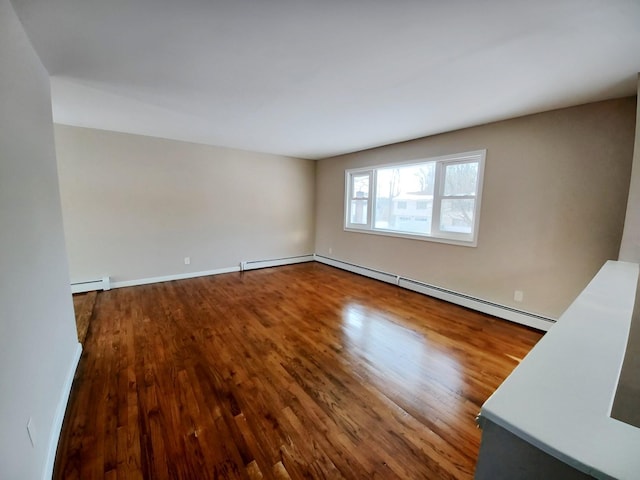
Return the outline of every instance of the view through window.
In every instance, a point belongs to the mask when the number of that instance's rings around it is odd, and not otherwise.
[[[482,178],[486,151],[482,150],[398,164],[350,170],[346,170],[345,229],[382,234],[397,235],[469,245],[476,245]]]

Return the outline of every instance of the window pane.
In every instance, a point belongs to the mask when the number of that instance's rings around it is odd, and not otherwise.
[[[473,214],[474,216],[475,199],[443,199],[441,205],[440,230],[445,232],[468,233],[472,233],[474,223]]]
[[[351,192],[352,198],[361,198],[368,199],[369,195],[369,173],[362,175],[353,175],[352,178]]]
[[[350,213],[350,224],[356,224],[367,225],[367,218],[368,200],[359,198],[351,200]]]
[[[472,162],[470,163],[458,163],[446,165],[444,187],[444,196],[472,195],[476,194],[478,171],[478,162]]]
[[[431,230],[431,222],[435,172],[435,162],[427,162],[423,164],[388,168],[381,168],[377,170],[376,195],[376,206],[374,222],[374,228],[410,233],[428,234]]]

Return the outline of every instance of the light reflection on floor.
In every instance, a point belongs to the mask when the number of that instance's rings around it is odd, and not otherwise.
[[[343,352],[351,356],[350,361],[357,365],[363,365],[372,381],[379,385],[384,384],[392,388],[396,387],[419,396],[421,389],[428,387],[457,392],[461,389],[461,367],[456,358],[456,352],[452,349],[448,351],[442,346],[429,341],[425,334],[402,325],[406,320],[393,318],[389,313],[380,311],[355,303],[348,303],[342,311]]]

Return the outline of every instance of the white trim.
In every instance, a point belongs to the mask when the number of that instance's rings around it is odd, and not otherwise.
[[[75,294],[76,293],[84,293],[89,291],[104,290],[110,290],[111,286],[110,277],[106,276],[101,279],[82,282],[71,283],[71,292]]]
[[[396,275],[365,267],[344,262],[327,257],[322,256],[315,254],[315,261],[348,271],[354,273],[381,281],[383,282],[398,285],[398,276]]]
[[[410,290],[484,313],[527,326],[541,330],[546,331],[555,323],[555,319],[492,302],[411,279],[397,275],[327,257],[315,255],[315,260],[321,263],[399,286]]]
[[[62,428],[64,418],[75,374],[82,352],[82,346],[78,341],[70,367],[67,374],[56,410],[52,426],[51,434],[49,440],[48,452],[42,478],[45,480],[50,480],[53,475],[54,466],[58,444]]]
[[[345,171],[345,200],[344,204],[345,210],[344,217],[345,221],[344,223],[345,229],[350,229],[358,231],[368,231],[372,229],[373,209],[373,200],[371,194],[373,190],[373,186],[376,181],[376,172],[374,168],[367,169],[353,169]],[[369,177],[369,186],[368,195],[366,199],[367,211],[366,220],[366,224],[352,223],[351,220],[351,203],[354,199],[351,194],[353,189],[353,176],[360,176],[364,177],[365,175]]]
[[[236,272],[240,272],[240,267],[227,267],[218,269],[205,271],[193,272],[146,278],[113,282],[111,285],[112,288],[119,288],[151,284],[156,283],[200,277],[205,276],[213,275]]]
[[[315,254],[305,255],[277,259],[250,261],[243,261],[236,267],[229,267],[212,270],[114,282],[110,284],[110,288],[120,288],[134,286],[213,275],[245,271],[315,261],[391,284],[455,304],[540,330],[547,331],[555,323],[555,319],[503,305],[401,276],[394,273],[390,273],[367,267]]]
[[[119,288],[157,283],[169,281],[186,279],[214,275],[237,272],[262,268],[314,261],[314,254],[300,256],[283,258],[279,259],[252,261],[242,261],[239,266],[227,267],[211,270],[169,275],[163,276],[121,281],[111,283],[111,288]]]
[[[555,320],[544,316],[483,300],[478,298],[408,279],[400,278],[399,286],[410,290],[484,313],[497,317],[544,331],[548,331],[555,322]]]
[[[404,233],[391,230],[386,230],[379,228],[375,230],[369,230],[362,228],[345,227],[343,230],[347,232],[360,233],[390,237],[393,237],[432,242],[469,247],[477,247],[477,242],[473,242],[456,238],[454,233],[447,233],[451,236],[440,235],[442,236],[431,236],[415,234]]]
[[[273,267],[314,261],[315,257],[315,254],[305,255],[268,260],[248,261],[244,261],[240,263],[240,270],[242,271]]]

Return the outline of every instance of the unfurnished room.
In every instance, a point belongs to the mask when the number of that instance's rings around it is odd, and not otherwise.
[[[4,480],[59,479],[640,479],[640,159],[640,4],[639,0],[473,1],[342,1],[0,0],[0,478]]]

